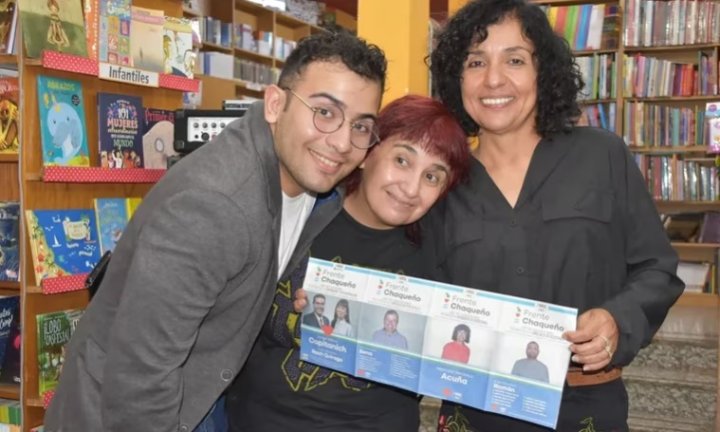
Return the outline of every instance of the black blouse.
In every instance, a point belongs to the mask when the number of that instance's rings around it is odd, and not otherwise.
[[[511,207],[479,161],[473,161],[469,183],[460,185],[432,210],[423,222],[423,250],[436,265],[434,277],[458,285],[509,294],[578,308],[580,313],[591,308],[600,307],[609,310],[619,327],[620,339],[612,364],[625,365],[631,362],[641,347],[646,346],[662,323],[670,307],[683,291],[684,285],[676,276],[677,258],[662,227],[657,211],[640,172],[623,141],[614,134],[594,128],[575,128],[572,132],[541,141],[535,150],[516,205]]]

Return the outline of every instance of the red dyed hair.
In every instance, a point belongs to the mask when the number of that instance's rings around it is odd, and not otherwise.
[[[414,143],[420,143],[421,148],[431,154],[439,156],[447,163],[450,169],[446,186],[443,195],[453,188],[460,181],[467,176],[471,156],[466,134],[455,118],[441,102],[428,97],[416,95],[407,95],[393,101],[382,109],[378,118],[379,137],[381,142],[390,137],[397,136]],[[345,181],[347,195],[354,193],[362,180],[362,169],[356,169]],[[368,154],[380,144],[379,142],[368,150]]]

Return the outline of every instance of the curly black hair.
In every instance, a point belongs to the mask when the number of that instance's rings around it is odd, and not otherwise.
[[[437,37],[437,44],[430,56],[430,65],[435,91],[458,119],[468,135],[477,135],[480,128],[463,106],[461,91],[461,82],[464,65],[470,48],[486,39],[488,27],[510,17],[520,21],[524,36],[534,45],[534,60],[537,67],[537,100],[536,131],[542,138],[563,131],[569,131],[581,113],[577,100],[578,93],[584,86],[581,74],[568,43],[553,31],[544,13],[539,7],[524,0],[472,0],[454,15]]]
[[[300,40],[297,46],[286,60],[278,81],[279,87],[291,87],[293,83],[300,75],[308,64],[319,61],[340,61],[349,69],[355,73],[369,80],[380,84],[380,88],[384,91],[385,85],[387,62],[383,51],[379,47],[345,31],[337,32],[324,32],[306,37]]]

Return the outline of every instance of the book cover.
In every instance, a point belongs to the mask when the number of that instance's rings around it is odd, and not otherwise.
[[[132,62],[133,67],[141,69],[160,73],[164,73],[164,61],[163,44],[164,24],[165,20],[164,11],[133,6],[131,8],[132,20],[131,33],[130,37]]]
[[[4,357],[1,364],[0,373],[0,383],[5,384],[21,384],[21,358],[20,354],[21,348],[21,328],[20,309],[19,307],[13,316],[13,320],[10,328],[7,346],[6,345]]]
[[[107,251],[112,251],[120,238],[131,216],[131,208],[130,198],[98,198],[93,200],[97,222],[98,236],[101,250],[100,255],[102,256]]]
[[[129,66],[132,65],[130,34],[131,36],[131,0],[99,0],[99,15],[98,58],[100,62]]]
[[[166,169],[168,158],[177,154],[174,149],[173,145],[174,137],[174,112],[169,110],[165,110],[153,108],[145,108],[144,113],[144,124],[143,149],[146,168],[161,169]]]
[[[84,311],[80,309],[69,309],[62,311],[36,315],[37,328],[38,384],[40,396],[56,387],[62,370],[65,354],[65,344],[70,340]]]
[[[16,321],[15,316],[19,314],[19,296],[7,296],[3,297],[0,297],[0,365],[3,365],[6,354],[9,350],[9,346],[13,344],[12,336],[13,330],[13,326],[16,326]]]
[[[100,257],[100,252],[94,211],[90,209],[70,209],[66,210],[26,210],[25,213],[36,282],[39,286],[44,278],[87,273],[92,270]]]
[[[19,245],[20,241],[19,234],[19,227],[20,221],[19,216],[20,208],[19,203],[10,201],[6,202],[0,201],[0,281],[18,281],[20,259],[19,252]]]
[[[108,168],[143,168],[142,120],[140,116],[143,111],[141,97],[107,93],[98,93],[98,129],[100,166]]]
[[[0,77],[0,154],[4,153],[9,154],[17,154],[19,150],[19,130],[17,121],[18,119],[19,86],[17,77],[3,77]]]
[[[23,37],[27,56],[31,58],[38,58],[43,50],[51,50],[81,56],[87,56],[87,49],[81,0],[19,0],[20,17],[23,28]]]
[[[17,15],[17,0],[4,0],[0,2],[0,52],[5,53],[12,53],[14,44]]]
[[[185,18],[165,17],[163,40],[164,68],[164,73],[169,74],[177,75],[193,79],[194,73],[195,57],[196,55],[193,49],[193,32],[191,21]]]
[[[43,164],[47,166],[53,165],[70,166],[90,166],[86,130],[84,103],[81,83],[74,80],[42,76],[37,76],[37,83],[39,116],[43,157]]]

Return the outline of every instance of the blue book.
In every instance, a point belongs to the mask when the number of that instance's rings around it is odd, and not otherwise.
[[[81,83],[77,81],[44,76],[37,76],[39,117],[40,121],[43,164],[47,166],[55,165],[64,166],[89,166],[89,156],[87,140],[84,104]]]
[[[19,254],[18,250],[19,240],[19,203],[15,202],[0,202],[0,281],[17,281],[19,270]]]
[[[26,217],[35,274],[37,285],[45,278],[82,274],[90,272],[98,261],[100,257],[100,248],[97,233],[95,215],[93,209],[72,209],[68,210],[26,210]]]
[[[96,217],[101,251],[101,256],[107,251],[114,250],[115,245],[120,238],[129,220],[128,201],[126,198],[99,198],[94,200],[95,213]]]

